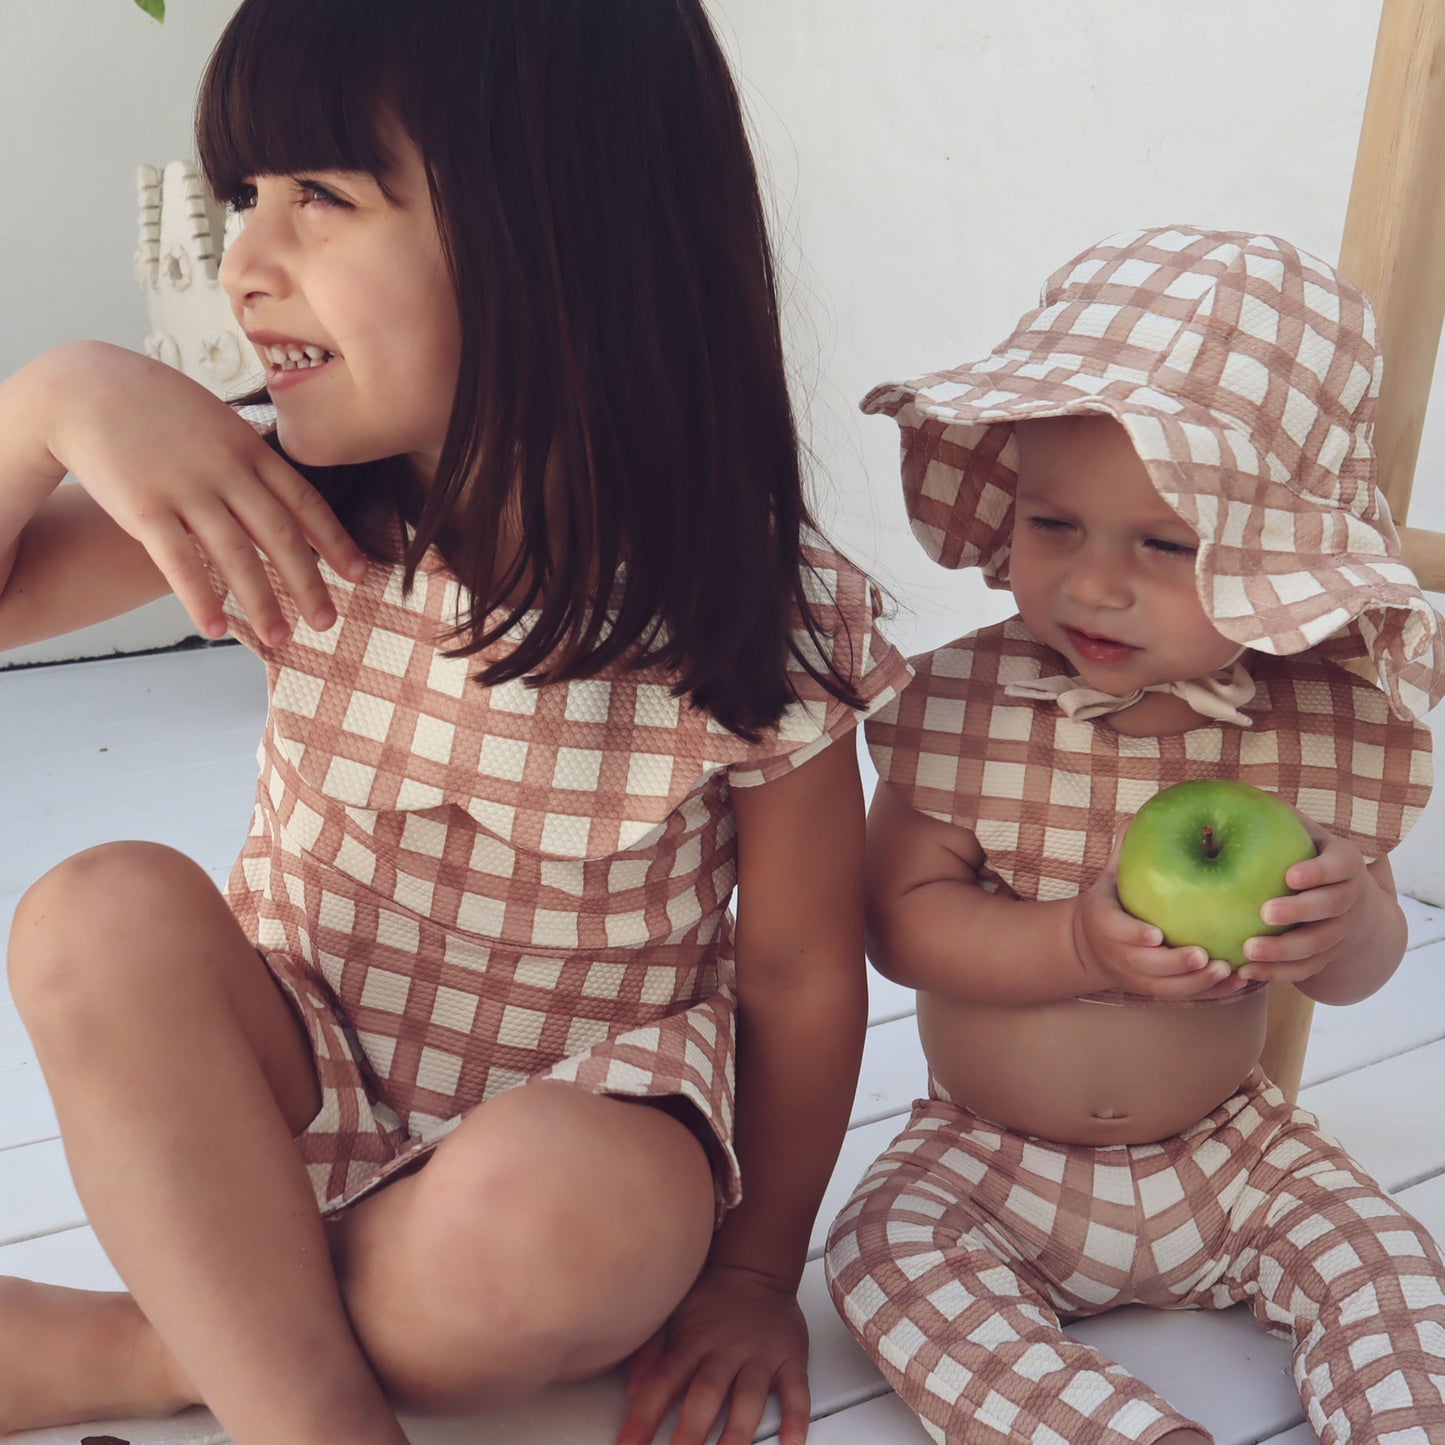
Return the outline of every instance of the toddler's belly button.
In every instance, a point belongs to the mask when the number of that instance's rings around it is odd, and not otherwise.
[[[1098,1120],[1107,1121],[1121,1121],[1129,1118],[1129,1113],[1109,1107],[1100,1107],[1091,1111],[1091,1117]]]

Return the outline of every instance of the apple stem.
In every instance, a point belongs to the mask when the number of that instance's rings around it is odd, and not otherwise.
[[[1218,855],[1218,849],[1214,842],[1214,831],[1212,827],[1206,825],[1203,829],[1203,844],[1206,857],[1213,858]]]

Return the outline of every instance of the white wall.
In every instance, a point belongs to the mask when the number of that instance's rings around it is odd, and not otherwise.
[[[1331,259],[1338,249],[1379,11],[1374,0],[709,0],[738,71],[776,201],[797,395],[817,462],[820,509],[838,539],[894,589],[900,608],[894,631],[905,646],[921,649],[1000,613],[1008,601],[927,563],[907,532],[897,490],[896,431],[891,422],[858,416],[855,403],[873,383],[982,355],[1033,301],[1044,275],[1078,249],[1122,226],[1176,221],[1276,231]],[[0,371],[8,372],[45,347],[82,335],[138,345],[148,326],[130,271],[135,232],[134,167],[188,154],[194,82],[235,0],[172,0],[166,25],[157,27],[127,0],[4,0],[0,51],[0,275]],[[1435,407],[1425,437],[1412,523],[1445,527],[1445,406]]]
[[[951,634],[956,624],[933,604],[954,601],[906,533],[897,487],[896,428],[888,420],[858,416],[855,403],[875,383],[982,356],[1033,302],[1048,271],[1088,244],[1124,226],[1190,221],[1221,228],[1274,230],[1331,260],[1338,251],[1378,17],[1374,0],[972,0],[722,0],[715,8],[739,71],[777,197],[787,268],[796,277],[791,299],[795,366],[815,445],[839,510],[837,531],[897,583],[921,647]],[[1437,424],[1427,437],[1413,522],[1445,526],[1445,438]]]

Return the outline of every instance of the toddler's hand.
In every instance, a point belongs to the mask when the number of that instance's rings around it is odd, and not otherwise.
[[[1355,844],[1328,832],[1300,815],[1318,851],[1316,857],[1291,866],[1284,879],[1295,894],[1266,901],[1260,913],[1267,924],[1290,927],[1285,934],[1256,936],[1245,942],[1246,965],[1239,971],[1243,978],[1297,983],[1309,978],[1360,943],[1369,929],[1371,915],[1367,905],[1374,887],[1365,859]]]
[[[1229,996],[1245,985],[1226,962],[1211,959],[1202,947],[1167,947],[1160,929],[1125,912],[1117,897],[1117,864],[1121,834],[1106,867],[1093,886],[1077,897],[1072,922],[1074,947],[1088,982],[1087,992],[1117,989],[1162,999],[1203,1000]]]
[[[179,371],[120,347],[84,342],[49,355],[58,379],[47,445],[51,453],[123,530],[142,544],[203,634],[217,638],[226,632],[225,618],[196,550],[197,543],[227,581],[237,601],[264,640],[283,641],[287,629],[281,606],[261,563],[263,552],[308,623],[322,631],[336,618],[313,548],[339,573],[359,581],[366,561],[320,494],[229,407]]]

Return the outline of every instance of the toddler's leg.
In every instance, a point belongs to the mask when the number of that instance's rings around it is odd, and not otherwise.
[[[318,1092],[308,1046],[288,1006],[205,872],[169,849],[131,842],[87,851],[50,872],[23,897],[16,913],[8,954],[12,987],[54,1099],[73,1176],[91,1222],[135,1299],[11,1287],[0,1295],[0,1331],[19,1347],[0,1350],[0,1429],[84,1413],[205,1400],[240,1445],[404,1444],[405,1438],[354,1338],[336,1283],[314,1197],[292,1138],[318,1107]],[[28,1392],[39,1377],[52,1393],[43,1401]],[[133,1350],[128,1383],[120,1351]],[[165,1348],[143,1327],[142,1310]]]
[[[1445,1262],[1433,1237],[1333,1142],[1318,1133],[1312,1115],[1296,1110],[1294,1127],[1276,1138],[1252,1180],[1269,1198],[1243,1235],[1236,1280],[1263,1325],[1294,1338],[1294,1375],[1312,1428],[1325,1445],[1438,1445],[1445,1437]]]
[[[825,1258],[829,1287],[842,1318],[933,1438],[945,1445],[983,1445],[996,1440],[1032,1445],[1198,1445],[1213,1438],[1116,1364],[1062,1332],[1058,1316],[1024,1262],[1003,1253],[998,1225],[976,1217],[966,1203],[979,1182],[951,1169],[947,1130],[920,1127],[917,1113],[911,1126],[870,1169],[833,1226]]]

